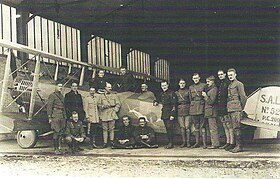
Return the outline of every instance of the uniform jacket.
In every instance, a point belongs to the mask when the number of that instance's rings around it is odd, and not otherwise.
[[[65,105],[66,114],[68,119],[70,119],[71,116],[73,111],[75,111],[79,114],[79,118],[80,120],[84,120],[85,115],[83,107],[83,102],[81,94],[78,93],[78,91],[76,95],[75,92],[71,90],[71,91],[66,94],[65,97],[64,103]]]
[[[177,100],[178,100],[176,95],[173,91],[168,89],[167,91],[161,93],[160,100],[159,102],[161,102],[163,106],[162,109],[161,119],[165,120],[169,120],[170,116],[176,117],[177,115]]]
[[[65,133],[66,136],[75,137],[86,137],[82,122],[82,121],[79,120],[76,122],[72,120],[68,120],[70,121],[67,121]]]
[[[206,87],[206,84],[204,83],[197,83],[199,84],[194,84],[189,87],[190,109],[189,114],[192,115],[203,115],[204,113],[204,99],[202,95],[202,91],[205,91]]]
[[[244,109],[247,99],[246,93],[245,92],[243,83],[237,80],[235,80],[231,82],[228,87],[228,96],[227,101],[228,99],[227,106],[228,112],[236,112],[241,111]]]
[[[213,117],[217,117],[216,105],[216,101],[217,95],[218,90],[215,84],[212,85],[212,86],[208,88],[206,92],[208,96],[204,97],[205,101],[205,110],[204,117],[209,118]]]
[[[97,91],[100,89],[105,89],[106,84],[106,80],[107,81],[105,77],[101,78],[98,76],[94,78],[93,81],[92,83],[91,81],[90,87],[94,87],[96,90]]]
[[[125,75],[121,75],[120,74],[119,79],[117,83],[121,86],[118,89],[119,92],[129,91],[133,90],[134,86],[134,79],[132,75],[127,73]]]
[[[56,91],[52,93],[49,96],[47,104],[47,112],[48,118],[61,119],[65,119],[66,117],[66,115],[64,105],[64,99],[63,95],[59,92]]]
[[[223,116],[227,115],[227,105],[228,89],[228,85],[230,84],[229,80],[225,79],[222,80],[221,79],[218,85],[218,89],[217,104],[217,115],[219,116]]]
[[[136,141],[140,141],[142,140],[140,135],[148,135],[150,140],[154,140],[155,136],[155,134],[154,130],[150,127],[146,125],[146,126],[143,127],[137,126],[134,131],[133,135]]]
[[[86,96],[83,101],[84,101],[84,105],[85,115],[89,122],[92,123],[99,123],[100,119],[99,118],[99,113],[97,104],[100,96],[95,94],[93,95],[95,96],[90,95]]]
[[[134,139],[133,133],[135,129],[135,127],[131,125],[126,126],[122,125],[121,128],[120,126],[116,134],[116,140],[121,140],[130,139],[128,140]]]
[[[118,119],[118,117],[117,112],[118,112],[121,105],[119,98],[117,95],[118,94],[108,93],[103,93],[105,94],[100,94],[100,97],[98,101],[98,108],[100,112],[100,119],[103,121],[110,121]]]
[[[187,89],[180,89],[174,93],[176,94],[176,95],[178,99],[178,116],[184,116],[189,115],[190,100],[189,97],[189,90]]]

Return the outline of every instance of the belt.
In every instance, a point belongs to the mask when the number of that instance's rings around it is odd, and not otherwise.
[[[180,105],[187,105],[187,103],[185,102],[181,102],[183,103],[177,103]]]
[[[65,108],[62,108],[54,107],[53,110],[63,110]]]

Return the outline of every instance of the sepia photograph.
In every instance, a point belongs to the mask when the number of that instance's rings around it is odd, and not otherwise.
[[[70,0],[0,0],[0,168],[1,178],[203,178],[280,178],[280,0]]]

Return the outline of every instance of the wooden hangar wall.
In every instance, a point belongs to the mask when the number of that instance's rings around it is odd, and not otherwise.
[[[157,78],[169,81],[170,77],[169,64],[167,60],[158,58],[152,64],[151,55],[136,49],[130,49],[129,53],[126,55],[126,59],[122,59],[122,47],[120,43],[115,42],[96,36],[93,33],[88,41],[87,46],[88,63],[98,65],[116,68],[122,67],[122,60],[126,60],[127,68],[130,71],[142,73],[148,75],[153,75]],[[79,61],[81,61],[81,30],[35,15],[29,13],[29,20],[27,24],[26,36],[26,45],[33,48]],[[17,42],[17,18],[22,18],[17,16],[17,12],[16,8],[0,3],[0,38],[6,40],[13,42]],[[44,59],[45,62],[52,63],[57,63],[49,59]],[[0,55],[5,52],[5,48],[0,48]],[[143,79],[143,77],[138,75],[134,75],[135,78]],[[154,74],[150,74],[153,70]],[[33,58],[30,55],[29,58]],[[61,65],[67,65],[66,63]]]

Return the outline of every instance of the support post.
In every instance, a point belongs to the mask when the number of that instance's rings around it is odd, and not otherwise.
[[[96,68],[92,68],[92,77],[94,80],[96,73]]]
[[[68,66],[68,75],[71,74],[72,69],[72,65],[70,63]]]
[[[30,101],[29,114],[28,119],[31,120],[33,116],[35,103],[36,101],[36,96],[38,87],[40,71],[40,58],[42,57],[38,56],[36,58],[36,63],[34,72],[33,77],[33,81],[31,94]]]
[[[56,67],[55,71],[54,80],[57,81],[58,77],[59,64],[60,63],[56,62]]]
[[[12,53],[13,53],[11,49],[8,49],[8,54],[6,62],[4,75],[3,79],[3,83],[1,95],[0,106],[0,112],[3,112],[5,100],[8,92],[8,85],[9,79],[9,75],[11,72],[10,63],[11,65],[11,59]]]
[[[85,68],[83,65],[80,77],[79,86],[82,86],[84,81],[84,74]]]

